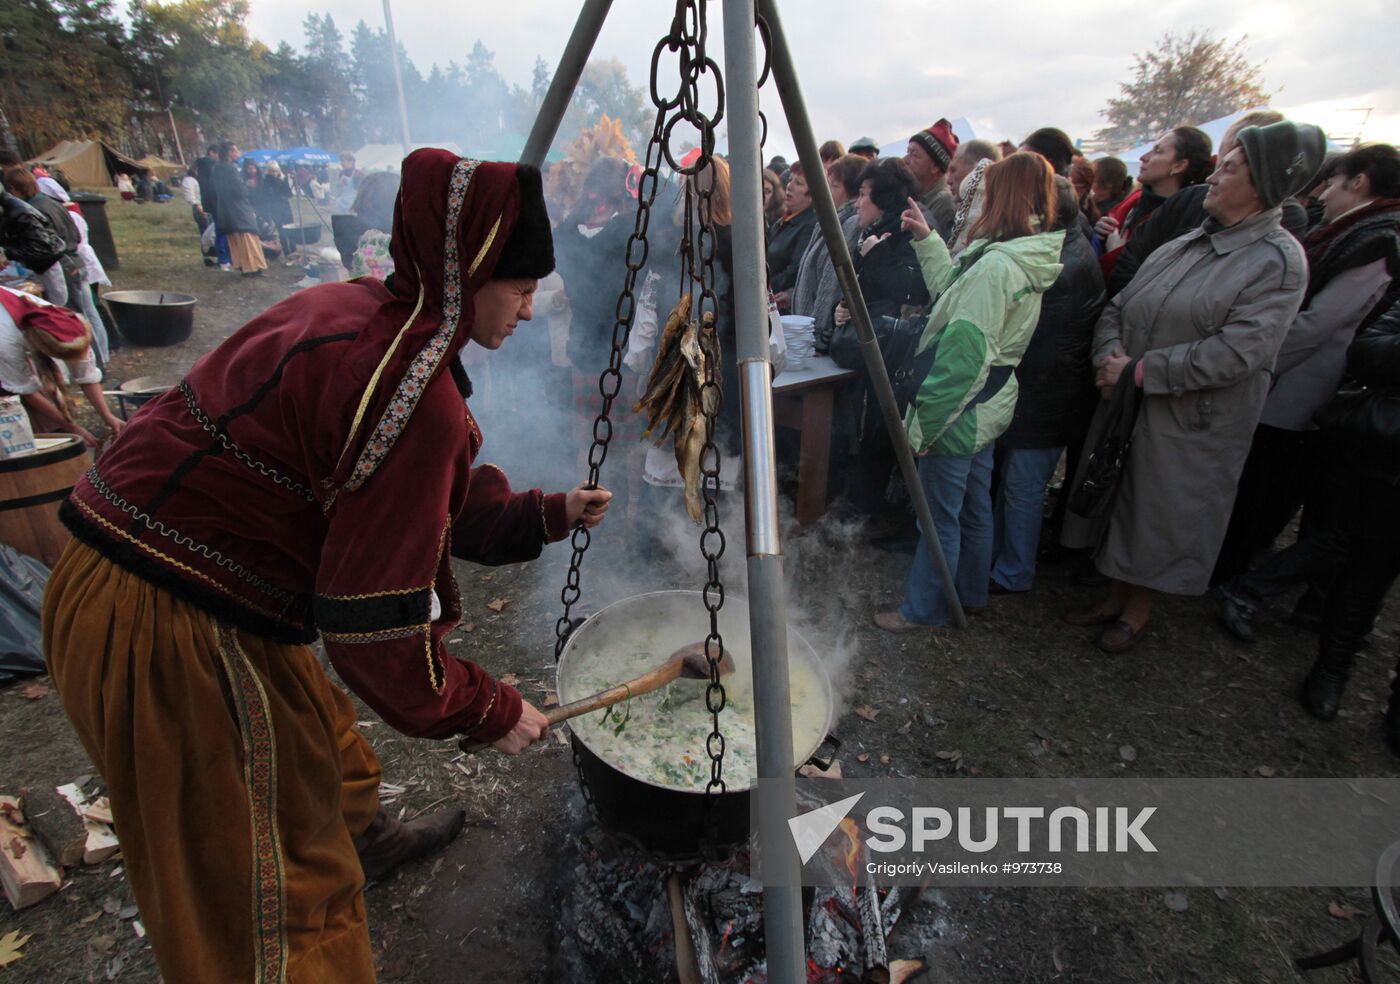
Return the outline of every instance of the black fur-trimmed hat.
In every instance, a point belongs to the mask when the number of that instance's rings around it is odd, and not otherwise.
[[[492,275],[493,279],[542,279],[555,269],[551,225],[543,194],[541,173],[537,167],[519,164],[516,173],[521,195],[519,215],[510,236],[504,246]]]

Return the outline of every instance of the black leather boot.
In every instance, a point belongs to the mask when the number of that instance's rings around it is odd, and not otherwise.
[[[368,828],[354,842],[367,884],[383,881],[404,863],[436,853],[444,848],[460,833],[465,821],[464,810],[449,808],[421,816],[405,823],[394,818],[381,806]]]
[[[1324,721],[1332,721],[1337,715],[1340,704],[1340,700],[1350,673],[1329,667],[1324,659],[1319,658],[1304,681],[1300,693],[1300,700],[1304,708],[1314,717]]]

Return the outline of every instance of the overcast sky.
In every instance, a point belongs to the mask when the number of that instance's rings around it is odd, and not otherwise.
[[[1163,32],[1203,28],[1230,39],[1248,33],[1250,59],[1263,62],[1263,78],[1276,108],[1338,136],[1354,137],[1369,106],[1364,138],[1400,143],[1400,78],[1394,67],[1400,46],[1400,6],[1393,0],[1351,0],[1333,5],[1284,0],[1160,0],[1155,5],[1118,3],[1116,20],[1103,15],[1116,8],[1112,0],[978,3],[935,0],[788,0],[780,7],[818,140],[871,136],[880,144],[901,140],[940,117],[966,116],[980,128],[1016,141],[1037,126],[1056,125],[1075,137],[1090,137],[1104,122],[1098,114],[1130,72],[1133,53],[1148,50]],[[542,55],[553,72],[579,9],[571,0],[474,0],[456,9],[441,0],[392,0],[397,35],[417,67],[425,73],[433,62],[461,61],[478,38],[496,54],[496,65],[508,82],[528,86],[534,59]],[[616,0],[593,54],[622,60],[634,85],[643,85],[654,43],[669,26],[670,4],[659,0]],[[331,13],[347,40],[357,20],[383,26],[382,0],[252,0],[249,25],[254,36],[274,46],[282,40],[303,47],[302,21],[308,13]],[[771,123],[767,154],[793,151],[776,93],[769,86],[760,98]],[[716,57],[722,66],[720,3],[711,3]]]

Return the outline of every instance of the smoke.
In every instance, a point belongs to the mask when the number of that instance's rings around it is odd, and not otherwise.
[[[607,275],[592,282],[561,282],[557,276],[541,283],[533,322],[523,323],[501,349],[488,355],[468,349],[467,362],[476,389],[470,403],[486,439],[479,459],[501,465],[517,487],[541,486],[550,491],[569,489],[587,478],[586,456],[593,432],[593,413],[574,406],[575,370],[559,365],[564,318],[554,306],[554,290],[564,290],[571,311],[613,311],[627,271],[624,262],[606,263]],[[702,591],[709,576],[701,547],[702,530],[685,513],[683,488],[653,485],[642,480],[642,459],[651,442],[641,443],[633,411],[640,376],[628,372],[612,410],[613,437],[601,473],[601,483],[615,494],[607,521],[594,531],[581,571],[582,598],[572,614],[582,618],[627,597],[662,590]],[[805,529],[798,527],[791,498],[782,495],[779,508],[788,626],[810,644],[831,683],[839,717],[849,697],[858,649],[856,627],[867,622],[874,602],[861,571],[869,565],[862,520],[848,520],[831,513]],[[720,521],[725,545],[719,569],[726,599],[748,600],[742,462],[727,456],[721,463]],[[571,552],[568,541],[547,548],[524,602],[533,610],[557,614]],[[599,404],[597,371],[581,375],[580,386]],[[649,269],[679,261],[653,247]],[[659,196],[652,228],[670,217]],[[669,437],[657,456],[675,468]],[[671,305],[662,298],[658,318],[663,323]],[[738,393],[725,393],[725,399],[738,401]],[[624,209],[623,218],[630,228],[631,214]]]

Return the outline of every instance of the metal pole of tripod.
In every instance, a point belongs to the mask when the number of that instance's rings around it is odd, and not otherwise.
[[[764,926],[768,979],[776,984],[796,984],[807,980],[801,890],[801,865],[787,822],[797,814],[788,658],[786,603],[779,526],[764,243],[754,0],[723,0],[726,94],[731,169],[733,278],[744,453],[746,537],[758,783],[753,793],[763,880]]]
[[[912,451],[908,443],[886,367],[828,185],[821,179],[807,181],[818,219],[857,334],[869,376],[923,535],[920,549],[928,549],[943,586],[953,624],[962,629],[967,622],[938,536]],[[806,174],[817,176],[825,174],[775,0],[756,0],[769,29],[773,72],[789,126]]]
[[[407,110],[398,55],[398,47],[394,30],[390,0],[383,0],[383,5],[386,29],[390,50],[398,103],[403,154],[406,158],[412,150]]]
[[[577,20],[539,110],[520,158],[520,163],[541,167],[552,143],[610,8],[612,0],[585,0]]]

